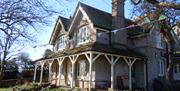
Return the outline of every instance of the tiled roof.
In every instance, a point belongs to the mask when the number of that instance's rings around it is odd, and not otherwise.
[[[96,43],[88,43],[90,44],[80,46],[76,48],[72,49],[70,49],[68,48],[62,51],[57,52],[53,53],[46,58],[39,59],[41,60],[53,58],[56,58],[70,55],[83,52],[89,51],[93,51],[105,53],[114,54],[124,56],[139,58],[144,58],[146,57],[142,54],[136,52],[132,50],[128,49],[124,50],[126,49],[121,49],[113,48],[113,47],[102,44]]]
[[[84,9],[88,16],[95,26],[108,29],[111,30],[112,30],[112,15],[109,13],[95,8],[82,3],[79,3],[80,6]]]
[[[66,31],[68,30],[68,27],[70,20],[64,17],[60,16],[59,17],[61,20],[63,24]]]
[[[79,4],[77,4],[83,8],[83,9],[87,14],[90,19],[94,25],[94,26],[102,28],[109,30],[113,30],[112,21],[112,17],[111,13],[106,12],[90,6],[79,2]],[[126,30],[129,36],[139,35],[140,34],[150,32],[148,31],[142,31],[144,30],[140,27],[136,27],[134,28],[133,28]],[[70,24],[70,20],[66,18],[60,16],[61,19],[63,23],[66,30],[68,29],[68,25]],[[133,23],[131,20],[127,19],[125,19],[125,26],[127,26]]]

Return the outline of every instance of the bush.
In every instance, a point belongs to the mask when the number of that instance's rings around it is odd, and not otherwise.
[[[172,86],[171,82],[167,81],[164,77],[157,77],[159,78],[155,78],[154,81],[153,85],[154,89],[153,87],[154,91],[172,91]]]

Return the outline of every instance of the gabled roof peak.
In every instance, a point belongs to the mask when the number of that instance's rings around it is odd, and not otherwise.
[[[89,18],[92,22],[94,26],[103,28],[108,30],[112,30],[112,22],[111,24],[112,20],[112,15],[111,14],[107,12],[96,8],[80,2],[79,1],[77,9],[79,7],[83,7],[81,8],[85,11]]]
[[[78,2],[78,6],[79,5],[82,7],[87,7],[92,8],[101,12],[103,12],[111,15],[112,14],[108,12],[97,8],[91,6],[81,2]]]
[[[68,26],[70,21],[70,19],[60,16],[59,17],[60,19],[63,24],[63,25],[65,29],[66,32],[68,30]]]

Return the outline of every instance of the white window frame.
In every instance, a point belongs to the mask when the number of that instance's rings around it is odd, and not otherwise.
[[[180,63],[176,63],[177,64],[174,64],[173,70],[173,74],[174,78],[173,76],[174,80],[180,80]],[[176,71],[176,72],[175,73],[175,71]]]
[[[160,59],[159,62],[158,66],[159,64],[159,76],[164,76],[165,72],[165,64],[164,60]]]
[[[80,28],[79,29],[77,33],[77,43],[78,45],[87,43],[88,41],[89,43],[89,38],[90,34],[87,26],[84,26]]]
[[[164,48],[164,45],[162,39],[162,34],[160,32],[156,32],[155,37],[156,48],[164,49],[162,48]]]
[[[67,39],[67,35],[63,35],[59,37],[58,40],[58,50],[61,50],[65,48],[66,46]]]
[[[78,62],[77,69],[77,76],[78,78],[82,78],[86,73],[86,69],[87,63],[86,65],[86,60],[82,60]]]

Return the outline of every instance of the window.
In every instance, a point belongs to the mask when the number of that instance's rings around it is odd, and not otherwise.
[[[174,73],[176,74],[180,73],[180,65],[179,64],[175,64],[177,65],[174,65]]]
[[[160,32],[156,32],[155,37],[156,48],[162,48],[160,49],[164,48],[164,45],[162,41],[162,34]]]
[[[159,60],[159,76],[164,76],[164,65],[165,65],[163,60]]]
[[[66,46],[67,36],[65,35],[61,36],[60,36],[58,40],[58,49],[61,49],[65,47]]]
[[[175,64],[174,65],[173,71],[174,75],[173,73],[174,80],[180,80],[180,63],[177,63]]]
[[[82,27],[78,30],[77,37],[77,43],[80,44],[88,42],[89,38],[89,32],[86,26],[83,27]]]
[[[177,74],[177,66],[175,65],[174,69],[174,73]]]
[[[82,76],[85,75],[86,71],[86,64],[85,60],[81,61],[80,61],[77,66],[78,70],[77,72],[78,76]]]

